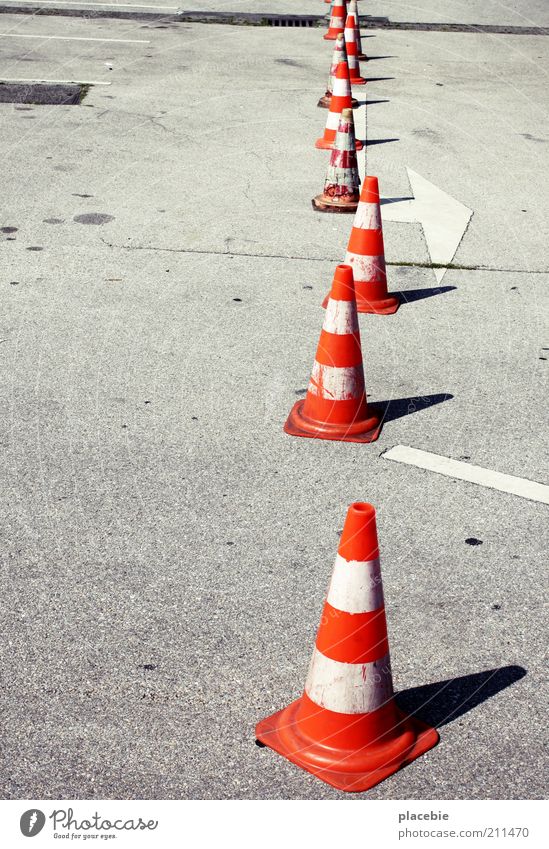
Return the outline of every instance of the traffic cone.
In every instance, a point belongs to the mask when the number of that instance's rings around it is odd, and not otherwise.
[[[296,402],[284,426],[284,432],[294,436],[351,442],[369,443],[377,439],[381,429],[380,417],[370,412],[367,407],[361,346],[352,271],[349,266],[339,265],[336,269],[310,380],[305,398]]]
[[[354,16],[348,15],[346,21],[344,35],[346,45],[348,61],[349,73],[351,85],[365,85],[367,80],[360,76],[360,68],[358,58],[358,52],[356,40],[356,29]]]
[[[344,60],[339,62],[336,73],[332,96],[330,100],[330,104],[325,128],[323,136],[315,141],[315,147],[319,149],[333,149],[337,129],[339,125],[339,118],[343,109],[352,107],[352,102],[349,75],[348,62]],[[364,147],[361,141],[355,140],[355,146],[356,150],[360,150]]]
[[[370,789],[435,746],[440,738],[437,731],[413,716],[407,715],[400,710],[394,698],[380,567],[374,506],[358,502],[349,507],[311,661],[303,695],[284,709],[258,723],[255,738],[298,766],[340,790],[358,792]]]
[[[357,312],[385,315],[394,314],[400,306],[399,297],[388,295],[378,183],[377,177],[366,176],[363,183],[360,199],[356,212],[344,262],[353,268],[357,308]],[[328,295],[321,306],[326,307],[329,300]]]
[[[398,297],[388,295],[379,190],[377,177],[366,176],[364,182],[344,261],[353,267],[358,313],[393,314],[398,310],[400,303]]]
[[[357,58],[360,60],[366,60],[368,59],[367,55],[363,52],[361,40],[360,25],[358,9],[357,0],[350,0],[348,7],[348,14],[352,15],[355,19],[355,39],[357,47]]]
[[[332,8],[328,31],[324,36],[324,40],[334,40],[337,36],[339,34],[344,32],[344,25],[346,14],[346,0],[335,0]]]
[[[347,61],[347,53],[345,43],[344,34],[339,34],[335,41],[327,88],[325,93],[318,101],[317,106],[321,108],[329,108],[334,86],[337,69],[340,61]],[[358,103],[355,98],[351,98],[353,107],[357,107]]]
[[[342,111],[325,181],[323,193],[315,197],[312,201],[313,208],[318,212],[352,213],[356,211],[359,201],[360,183],[355,146],[353,111],[349,107]]]

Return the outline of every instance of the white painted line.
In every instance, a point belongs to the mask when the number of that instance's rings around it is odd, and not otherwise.
[[[381,454],[386,459],[392,460],[410,465],[446,476],[466,481],[531,500],[549,505],[549,486],[530,480],[494,471],[439,455],[406,446],[398,445]]]
[[[56,80],[37,78],[7,78],[1,77],[0,82],[19,83],[37,83],[77,85],[90,85],[94,86],[99,85],[106,86],[110,86],[111,82],[81,80]]]
[[[0,33],[0,38],[24,38],[46,40],[58,40],[81,41],[100,42],[113,43],[150,44],[150,41],[146,40],[114,39],[108,39],[89,37],[74,37],[50,35],[27,34],[11,33]]]

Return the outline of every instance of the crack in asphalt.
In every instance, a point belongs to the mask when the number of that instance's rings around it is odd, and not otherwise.
[[[311,262],[340,262],[341,257],[320,257],[280,254],[267,254],[227,250],[204,249],[194,248],[179,248],[161,247],[150,245],[120,245],[109,242],[100,236],[100,241],[107,247],[114,249],[133,251],[146,251],[170,253],[209,255],[214,256],[233,256],[251,258],[281,259]],[[386,265],[394,267],[405,267],[434,269],[441,268],[452,270],[485,271],[492,272],[522,274],[549,274],[549,269],[534,270],[513,268],[506,268],[478,265],[469,265],[452,263],[446,264],[423,262],[397,261],[386,261]]]

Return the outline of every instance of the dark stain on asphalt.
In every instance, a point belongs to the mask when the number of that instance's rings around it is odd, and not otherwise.
[[[471,537],[472,538],[467,538],[465,539],[465,543],[472,546],[476,546],[480,545],[484,542],[483,541],[479,539]]]
[[[19,285],[19,281],[10,281],[10,285],[16,286],[14,285]]]
[[[45,249],[41,246],[30,246],[25,249],[28,251],[40,252],[41,251]]]
[[[49,218],[47,219],[43,219],[43,223],[52,224],[50,225],[55,225],[64,223],[64,219],[53,218]]]
[[[499,604],[493,604],[492,606],[492,610],[499,610],[501,609],[501,605]]]
[[[78,215],[73,218],[73,221],[77,223],[89,225],[102,225],[115,220],[115,217],[104,213],[86,213]]]
[[[147,671],[151,671],[156,669],[158,665],[150,663],[147,663],[142,665],[142,668]]]
[[[311,285],[303,285],[302,289],[311,290],[313,289],[313,286]]]
[[[18,231],[18,227],[8,226],[4,226],[0,228],[0,232],[5,233],[14,233]]]
[[[233,298],[232,300],[235,302],[240,302],[238,303],[242,302],[242,299],[240,298]]]
[[[542,143],[547,143],[548,140],[546,139],[534,136],[529,133],[521,133],[518,135],[520,135],[526,139]]]
[[[307,389],[298,389],[297,391],[296,389],[294,394],[298,396],[305,395],[307,391]]]
[[[300,68],[304,68],[304,65],[291,59],[283,58],[276,58],[274,61],[279,64],[281,64],[292,67]]]
[[[95,196],[88,194],[72,193],[72,196],[83,198],[91,198]]]

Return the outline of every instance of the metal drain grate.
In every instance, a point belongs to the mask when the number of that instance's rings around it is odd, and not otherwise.
[[[314,17],[283,15],[278,15],[263,18],[262,24],[266,26],[281,27],[312,27],[318,25],[318,18]]]
[[[0,103],[28,104],[33,105],[79,105],[86,95],[89,89],[89,85],[66,83],[35,83],[12,81],[0,81]]]

